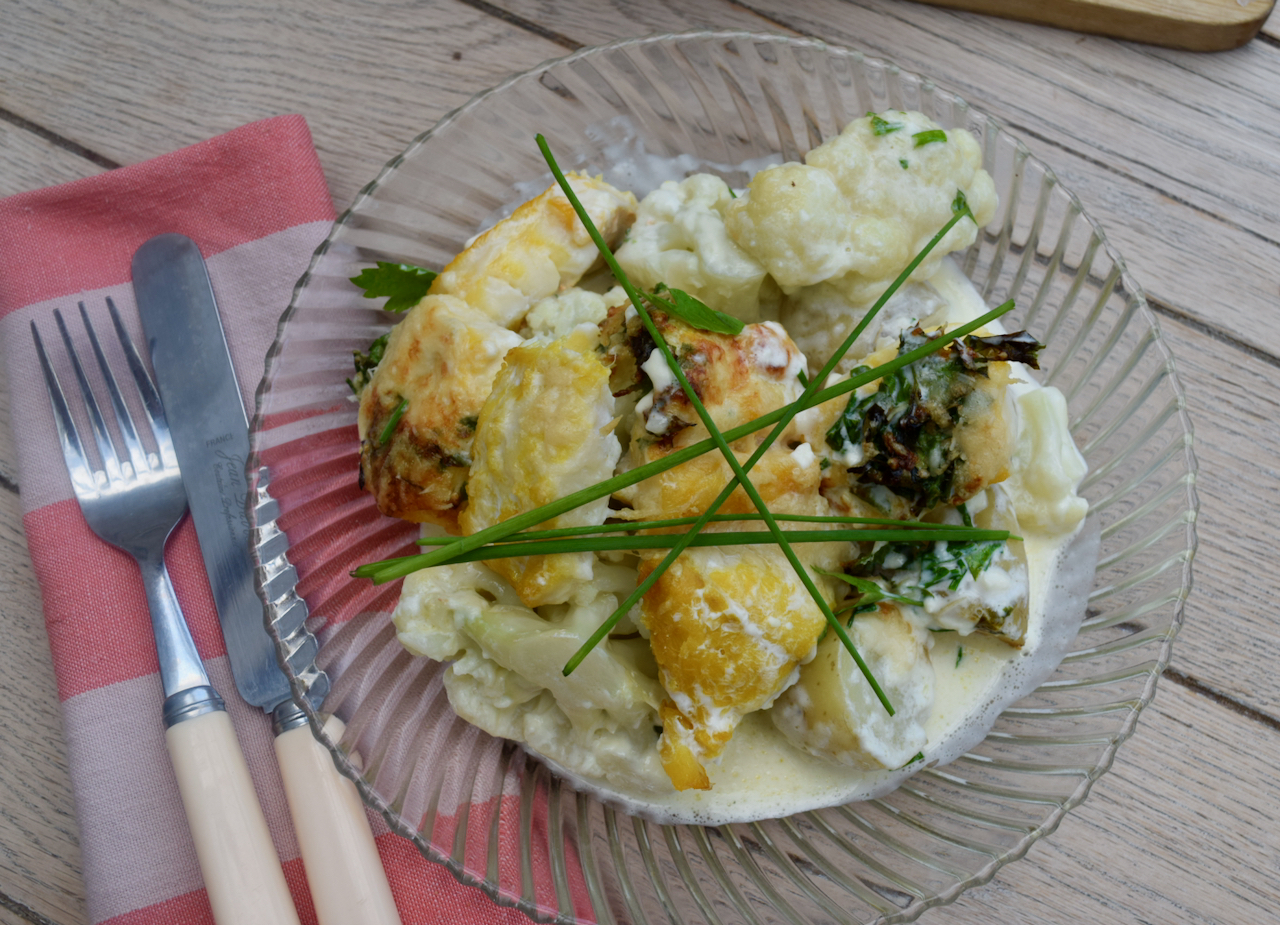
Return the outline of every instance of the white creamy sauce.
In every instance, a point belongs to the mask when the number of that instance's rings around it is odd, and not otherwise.
[[[713,789],[639,795],[622,793],[600,780],[584,779],[543,756],[542,760],[577,787],[632,812],[660,822],[721,823],[784,816],[805,810],[883,796],[920,769],[950,763],[980,743],[1003,710],[1044,682],[1070,650],[1082,620],[1095,569],[1100,539],[1096,519],[1088,518],[1072,532],[1055,537],[1027,535],[1025,540],[1029,585],[1028,627],[1025,645],[1018,651],[997,638],[977,633],[930,633],[930,655],[936,683],[933,711],[924,727],[928,739],[923,759],[899,770],[857,771],[793,748],[763,711],[746,715],[720,758],[706,764]],[[946,258],[928,281],[947,303],[946,321],[953,326],[974,319],[988,310],[973,285],[951,258]],[[1009,398],[1040,388],[1029,369],[1016,363]],[[812,450],[805,443],[795,451],[798,464],[805,465]],[[997,334],[1005,331],[998,323],[990,326]],[[977,498],[969,513],[979,513]]]
[[[1090,517],[1073,533],[1053,539],[1027,537],[1025,545],[1029,566],[1030,590],[1027,641],[1019,651],[990,636],[933,633],[931,656],[936,678],[935,708],[926,725],[928,740],[923,759],[901,770],[855,771],[792,748],[763,711],[746,715],[720,758],[706,765],[713,787],[710,791],[688,791],[638,797],[620,793],[601,781],[585,779],[543,758],[556,772],[571,780],[575,787],[660,823],[723,823],[784,816],[811,809],[883,796],[916,771],[952,762],[981,742],[1001,711],[1042,684],[1070,650],[1084,613],[1086,598],[1091,589],[1100,538],[1096,520]],[[957,648],[964,650],[957,665]]]

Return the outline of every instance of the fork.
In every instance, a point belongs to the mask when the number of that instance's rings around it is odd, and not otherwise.
[[[187,499],[159,395],[128,334],[111,297],[105,301],[157,449],[151,453],[143,443],[82,303],[78,308],[108,393],[125,455],[118,454],[60,311],[52,313],[80,390],[102,467],[94,469],[82,442],[67,401],[34,321],[30,326],[52,404],[57,432],[75,495],[88,525],[100,538],[132,555],[139,565],[146,591],[165,698],[162,712],[168,748],[216,921],[221,925],[248,923],[298,923],[298,918],[223,699],[211,685],[175,595],[164,559],[166,541],[187,510]]]

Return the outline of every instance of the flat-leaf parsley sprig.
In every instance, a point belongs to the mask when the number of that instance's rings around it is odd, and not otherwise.
[[[415,306],[425,297],[438,274],[434,271],[419,266],[378,261],[375,268],[367,268],[349,281],[364,290],[363,297],[370,299],[386,296],[389,300],[383,305],[384,310],[392,312],[403,312]]]

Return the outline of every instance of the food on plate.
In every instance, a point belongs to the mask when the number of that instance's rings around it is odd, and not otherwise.
[[[375,494],[382,512],[413,521],[454,526],[470,466],[470,449],[479,413],[508,350],[523,341],[514,329],[537,303],[574,286],[598,258],[596,248],[560,190],[551,190],[519,207],[511,217],[480,236],[436,277],[427,296],[392,332],[377,370],[360,393],[361,483]],[[635,217],[635,197],[585,176],[575,181],[592,220],[610,237],[617,238]]]
[[[583,786],[661,819],[714,821],[756,818],[881,792],[926,762],[950,759],[1059,658],[1045,627],[1080,618],[1081,594],[1054,588],[1055,568],[1080,533],[1088,505],[1076,494],[1085,466],[1069,435],[1063,396],[1035,381],[1039,343],[994,321],[961,337],[951,332],[988,311],[947,253],[968,247],[997,209],[977,143],[962,130],[943,130],[921,114],[891,111],[858,119],[799,163],[764,168],[740,191],[708,173],[665,182],[641,199],[583,174],[566,180],[617,260],[606,265],[562,187],[555,185],[474,240],[439,276],[386,341],[382,358],[359,385],[362,482],[385,513],[424,524],[424,543],[448,550],[453,536],[480,536],[592,485],[604,488],[491,545],[408,575],[393,620],[408,651],[449,663],[443,681],[455,711],[490,733],[516,739]],[[738,484],[728,456],[748,473],[755,500]],[[781,418],[775,433],[754,423]],[[672,560],[668,546],[693,542]]]

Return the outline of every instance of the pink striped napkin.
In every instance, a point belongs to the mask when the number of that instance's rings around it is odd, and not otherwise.
[[[213,922],[164,743],[160,712],[163,697],[141,580],[132,559],[92,535],[79,512],[59,449],[28,326],[36,321],[53,355],[62,355],[51,313],[60,307],[83,355],[86,343],[75,306],[83,300],[98,332],[111,336],[104,300],[112,296],[138,344],[142,344],[129,277],[132,252],[152,235],[175,231],[195,239],[206,258],[246,405],[249,409],[277,323],[312,252],[330,230],[335,215],[304,118],[284,115],[252,124],[169,155],[83,180],[0,200],[0,331],[9,379],[26,534],[41,589],[68,745],[91,923],[130,925]],[[316,921],[272,750],[268,718],[236,697],[193,527],[188,519],[174,532],[167,557],[175,588],[213,682],[225,696],[303,923]],[[380,818],[370,818],[404,923],[527,923],[521,913],[498,907],[476,889],[462,886],[442,867],[423,860],[411,843],[390,833]]]

